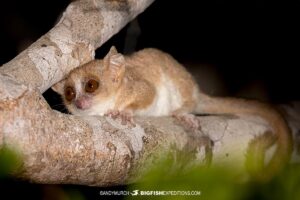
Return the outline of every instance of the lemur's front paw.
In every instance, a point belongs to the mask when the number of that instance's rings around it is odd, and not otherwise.
[[[132,112],[128,111],[111,110],[110,110],[104,115],[107,116],[108,116],[112,118],[113,119],[119,119],[121,120],[121,124],[123,125],[127,125],[135,127],[137,125],[134,123],[133,116]]]
[[[181,125],[186,129],[194,132],[198,132],[201,131],[201,127],[199,119],[195,116],[196,115],[186,113],[187,114],[174,114],[172,115],[177,121]]]

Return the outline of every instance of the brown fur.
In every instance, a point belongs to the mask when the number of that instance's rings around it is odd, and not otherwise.
[[[196,99],[192,96],[195,89],[197,90],[197,86],[191,74],[187,72],[185,68],[180,64],[172,57],[168,54],[156,49],[149,48],[140,51],[126,58],[127,63],[139,74],[139,76],[144,78],[154,85],[162,84],[160,78],[161,73],[167,74],[176,86],[178,89],[183,99],[183,106],[181,109],[185,110],[185,112],[192,112],[196,105]]]

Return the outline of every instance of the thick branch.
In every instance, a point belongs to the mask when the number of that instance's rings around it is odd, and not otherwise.
[[[36,88],[43,92],[55,83],[60,80],[73,69],[93,59],[94,57],[94,50],[99,47],[112,36],[116,33],[155,0],[80,0],[70,4],[64,13],[59,23],[51,30],[14,59],[0,68],[0,73],[11,77],[19,83]]]
[[[18,150],[23,159],[23,170],[18,176],[40,183],[67,183],[102,186],[117,185],[135,181],[148,167],[155,166],[159,160],[167,153],[175,158],[178,153],[189,153],[192,159],[184,164],[199,163],[206,164],[210,161],[214,163],[235,163],[236,169],[243,172],[246,152],[249,141],[256,135],[265,131],[268,127],[252,118],[212,117],[201,117],[202,133],[197,134],[186,131],[172,118],[136,118],[137,127],[122,126],[119,120],[115,121],[108,117],[88,117],[82,118],[71,115],[65,115],[50,109],[45,101],[41,98],[39,93],[32,91],[24,91],[20,99],[6,103],[0,103],[1,116],[0,123],[3,144]],[[26,105],[27,109],[22,109]]]

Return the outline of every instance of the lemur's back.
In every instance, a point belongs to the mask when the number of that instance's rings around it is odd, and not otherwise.
[[[156,49],[152,48],[148,48],[142,50],[135,53],[130,56],[126,57],[126,61],[128,62],[128,66],[131,67],[144,78],[145,78],[150,82],[156,85],[169,85],[168,89],[177,90],[171,92],[179,92],[182,97],[183,105],[186,105],[190,107],[193,107],[194,102],[191,102],[191,100],[196,100],[198,92],[199,92],[198,87],[194,79],[190,73],[179,63],[170,55],[166,53]]]

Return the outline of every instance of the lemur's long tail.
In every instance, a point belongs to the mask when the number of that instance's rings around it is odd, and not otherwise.
[[[292,141],[291,132],[285,120],[280,113],[271,106],[267,104],[253,100],[249,100],[234,98],[211,97],[206,95],[200,94],[196,110],[196,113],[219,114],[232,114],[236,115],[241,114],[259,116],[266,120],[272,128],[271,132],[255,139],[250,143],[248,151],[247,161],[247,166],[251,175],[260,180],[269,180],[284,167],[284,165],[288,163],[292,150]],[[265,166],[264,161],[264,154],[267,149],[274,144],[276,140],[277,149],[269,162]],[[272,137],[274,140],[270,140]]]

